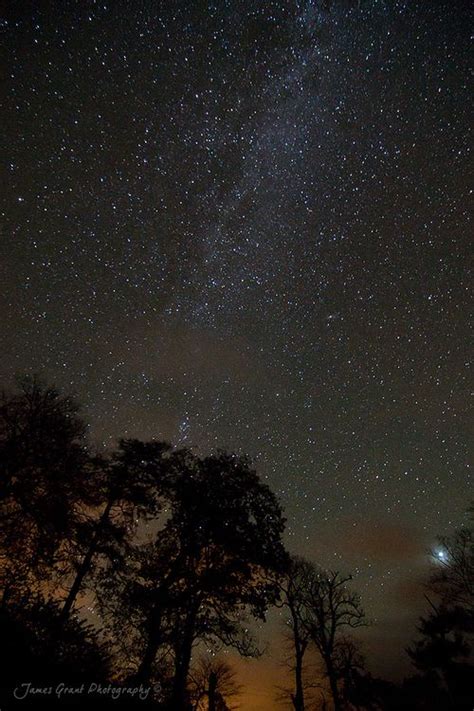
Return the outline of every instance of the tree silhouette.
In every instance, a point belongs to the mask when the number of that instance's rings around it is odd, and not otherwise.
[[[216,646],[234,646],[241,654],[251,655],[257,652],[246,626],[246,613],[264,620],[267,608],[277,600],[278,588],[273,579],[275,571],[283,572],[287,563],[287,556],[281,540],[284,526],[281,510],[273,494],[260,480],[246,459],[225,453],[199,458],[183,449],[170,456],[170,465],[157,481],[165,512],[154,540],[141,547],[120,583],[106,575],[103,584],[107,599],[121,600],[114,610],[134,618],[134,628],[140,631],[142,652],[135,678],[146,680],[151,676],[159,650],[172,657],[174,666],[171,695],[171,709],[187,708],[186,688],[193,647],[200,639]]]
[[[421,636],[407,651],[416,668],[422,673],[432,689],[437,689],[441,697],[446,697],[446,703],[451,705],[455,708],[472,708],[474,701],[474,694],[472,690],[472,682],[473,668],[469,661],[471,650],[467,635],[474,633],[472,616],[461,607],[449,607],[432,605],[432,611],[427,617],[421,618],[418,630]]]
[[[374,704],[369,693],[375,682],[364,670],[355,644],[345,632],[366,623],[358,596],[346,587],[350,579],[300,558],[289,559],[282,541],[285,523],[278,500],[260,479],[247,458],[223,452],[203,457],[160,441],[121,440],[115,452],[100,456],[91,454],[85,439],[85,428],[75,401],[34,378],[25,378],[16,394],[3,395],[0,405],[0,633],[13,646],[8,668],[12,681],[27,669],[32,678],[78,680],[93,677],[161,682],[164,702],[158,707],[172,711],[228,710],[237,690],[232,670],[210,657],[192,666],[193,654],[203,643],[214,652],[230,646],[246,657],[260,654],[249,629],[252,618],[264,621],[269,606],[278,604],[285,609],[294,652],[294,690],[291,700],[295,711],[305,711],[304,661],[308,648],[314,648],[322,659],[336,711],[349,704]],[[455,637],[458,659],[445,664],[443,680],[450,687],[463,678],[464,639]],[[449,564],[462,559],[464,575],[470,542],[465,532],[451,541]],[[420,669],[429,666],[434,647],[426,642],[435,621],[421,629],[425,639],[413,651]],[[454,583],[460,600],[459,574],[435,582],[452,594]],[[443,613],[452,623],[451,630],[461,630],[460,605],[454,622],[454,608]],[[99,610],[92,625],[84,603]],[[469,587],[462,588],[464,602]],[[459,549],[463,559],[454,557]]]
[[[315,573],[306,594],[305,617],[305,624],[324,664],[331,691],[335,711],[342,709],[342,701],[339,683],[343,675],[344,655],[344,650],[347,644],[346,630],[356,628],[367,624],[364,612],[361,605],[359,596],[348,589],[347,584],[352,578],[344,575],[337,571],[326,571],[319,569]]]
[[[85,425],[78,415],[78,406],[74,400],[45,385],[37,377],[19,380],[19,392],[12,394],[2,393],[0,408],[0,581],[4,601],[33,590],[50,575],[60,556],[62,546],[70,537],[76,523],[78,504],[87,496],[90,459],[85,446]]]
[[[426,599],[430,607],[429,614],[421,618],[418,628],[420,636],[406,651],[421,676],[411,681],[418,680],[416,690],[423,703],[442,708],[447,706],[458,709],[471,709],[474,703],[474,697],[471,680],[474,672],[471,649],[474,632],[474,533],[472,524],[473,510],[471,506],[469,525],[454,532],[452,536],[439,538],[438,546],[432,557],[432,572],[428,581]]]
[[[107,649],[97,629],[86,621],[73,618],[66,620],[61,627],[61,636],[57,636],[59,610],[57,604],[37,598],[34,602],[30,596],[27,605],[19,605],[17,600],[0,610],[0,635],[4,652],[0,688],[0,700],[3,708],[38,708],[38,699],[15,701],[12,690],[28,682],[34,686],[43,688],[61,683],[78,686],[81,682],[105,682],[110,673],[110,661]],[[48,695],[48,708],[61,707],[58,699]]]
[[[76,560],[75,573],[61,612],[62,620],[68,617],[87,577],[94,574],[105,564],[110,564],[114,570],[118,569],[132,547],[138,526],[157,516],[160,509],[160,503],[155,484],[157,473],[166,463],[166,458],[171,448],[167,443],[154,443],[148,446],[134,440],[121,440],[117,451],[107,460],[101,460],[95,484],[96,507],[102,505],[101,514],[95,517],[88,512],[83,515],[72,544]]]
[[[170,655],[169,634],[173,614],[172,603],[168,596],[168,588],[180,571],[176,563],[177,554],[176,541],[171,535],[167,535],[167,523],[170,513],[170,502],[169,491],[170,483],[192,455],[185,450],[173,450],[168,444],[161,442],[144,443],[137,440],[129,440],[120,444],[127,452],[121,464],[145,474],[147,482],[146,494],[148,501],[145,511],[154,511],[154,515],[146,516],[141,531],[141,539],[133,541],[125,556],[119,560],[111,559],[108,565],[98,571],[96,591],[104,620],[116,639],[119,655],[127,664],[127,673],[141,680],[148,680],[154,667],[163,668],[157,656],[158,649],[167,645],[166,656]],[[167,685],[169,675],[167,669],[160,680]]]
[[[462,606],[474,616],[474,505],[468,511],[470,518],[469,525],[459,529],[450,537],[439,537],[439,550],[433,553],[433,559],[435,563],[434,569],[429,582],[429,589],[435,593],[445,604]]]
[[[285,623],[289,631],[294,659],[292,666],[294,677],[294,690],[290,694],[293,707],[296,711],[305,711],[305,688],[303,677],[304,658],[311,640],[311,632],[305,623],[306,617],[305,609],[307,594],[311,586],[315,571],[314,565],[303,558],[294,555],[290,561],[287,573],[279,579],[280,588],[282,593],[282,599],[279,605],[285,608],[288,614]]]
[[[381,685],[366,671],[364,658],[361,654],[358,645],[349,637],[341,636],[337,646],[335,663],[340,681],[342,701],[345,706],[349,708],[353,706],[369,710],[379,708],[378,702],[377,687]]]
[[[289,612],[288,624],[292,627],[295,655],[295,692],[291,698],[295,709],[304,709],[304,693],[302,679],[302,664],[309,640],[313,643],[323,663],[330,688],[335,711],[342,710],[344,681],[347,677],[349,660],[353,665],[356,657],[354,643],[347,638],[346,630],[368,624],[358,595],[348,589],[347,585],[352,576],[344,576],[337,571],[326,571],[309,561],[299,558],[294,558],[284,584],[285,594],[285,605]]]
[[[233,700],[239,695],[241,688],[236,679],[236,675],[231,666],[224,660],[207,656],[199,659],[196,665],[192,668],[189,678],[189,692],[192,711],[231,711],[234,707]]]

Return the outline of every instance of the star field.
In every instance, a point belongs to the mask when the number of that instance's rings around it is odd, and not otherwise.
[[[6,168],[2,198],[2,382],[11,383],[14,373],[36,371],[78,397],[91,424],[90,439],[107,448],[120,436],[162,437],[203,450],[218,447],[248,452],[286,508],[290,549],[360,572],[359,586],[369,613],[394,628],[410,606],[399,590],[423,573],[424,547],[459,522],[472,491],[469,464],[468,372],[469,250],[469,158],[468,9],[463,2],[224,2],[166,2],[11,3],[0,24],[7,69],[2,92],[3,157]],[[392,600],[391,618],[384,608]]]

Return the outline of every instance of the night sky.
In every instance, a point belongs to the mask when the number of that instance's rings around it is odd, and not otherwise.
[[[372,671],[395,674],[402,669],[403,645],[414,633],[417,610],[424,608],[418,582],[426,571],[429,545],[461,523],[473,490],[468,465],[469,423],[468,415],[469,205],[468,2],[325,1],[68,1],[54,2],[9,2],[1,21],[2,81],[1,384],[12,385],[14,373],[37,372],[82,401],[92,443],[109,448],[119,436],[166,439],[205,451],[217,447],[249,453],[286,508],[288,547],[317,561],[353,572],[368,614],[379,622],[365,637]],[[276,660],[279,646],[276,624],[269,643]],[[254,698],[247,708],[273,708]]]

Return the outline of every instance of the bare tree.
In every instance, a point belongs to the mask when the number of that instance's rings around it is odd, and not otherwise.
[[[347,587],[347,583],[351,580],[351,576],[345,576],[337,571],[327,571],[308,561],[297,559],[293,561],[293,581],[289,589],[291,599],[290,622],[293,626],[295,645],[295,692],[292,698],[295,711],[302,711],[304,707],[304,692],[302,678],[302,662],[309,640],[313,643],[324,665],[324,670],[328,680],[335,711],[340,711],[343,706],[343,695],[340,688],[347,666],[347,655],[344,651],[348,649],[347,630],[366,625],[367,621],[358,596]]]
[[[364,612],[361,605],[359,596],[347,588],[347,583],[351,580],[351,576],[345,576],[337,571],[325,571],[315,566],[304,600],[303,619],[304,625],[323,661],[331,692],[334,707],[334,711],[340,711],[343,707],[343,701],[340,688],[346,656],[343,651],[347,648],[347,630],[363,626],[367,624]]]
[[[365,661],[360,652],[359,647],[353,639],[341,636],[336,647],[336,652],[335,665],[338,671],[338,675],[342,689],[341,694],[346,705],[351,703],[354,699],[361,696],[361,686],[369,687],[370,683],[370,677],[365,670]],[[372,708],[368,704],[368,695],[366,692],[364,701],[366,702],[367,708]]]
[[[468,511],[471,518],[470,525],[459,529],[450,537],[440,537],[438,549],[433,552],[433,557],[436,561],[436,567],[429,581],[429,589],[438,595],[445,604],[461,606],[472,614],[474,613],[474,505]]]
[[[312,579],[315,574],[315,566],[304,558],[293,556],[287,573],[280,582],[280,587],[282,594],[282,599],[278,606],[283,607],[287,613],[285,623],[291,643],[293,659],[291,666],[294,674],[294,689],[290,693],[292,704],[295,711],[305,711],[305,686],[303,676],[304,659],[311,639],[311,632],[305,624],[305,609],[307,593],[311,586]]]
[[[360,666],[360,660],[355,643],[347,635],[347,630],[367,624],[364,612],[361,606],[359,596],[350,590],[347,585],[351,578],[336,571],[326,571],[309,561],[299,557],[292,557],[288,572],[280,581],[282,596],[281,606],[287,609],[287,623],[290,633],[294,657],[294,690],[291,694],[291,700],[295,711],[305,711],[305,684],[303,678],[303,664],[306,653],[313,645],[322,662],[325,675],[328,680],[335,711],[340,711],[353,669]]]
[[[219,711],[226,708],[230,711],[239,707],[233,703],[241,691],[241,686],[237,683],[235,671],[225,660],[206,656],[200,658],[197,664],[191,671],[189,679],[189,693],[193,711]]]

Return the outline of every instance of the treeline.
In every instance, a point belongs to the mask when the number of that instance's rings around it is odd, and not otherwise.
[[[420,673],[398,687],[369,675],[351,630],[367,623],[359,598],[350,588],[350,577],[289,555],[283,544],[285,522],[279,502],[246,458],[222,451],[202,458],[187,448],[175,448],[166,442],[123,439],[107,456],[92,452],[86,441],[86,428],[75,401],[34,378],[23,378],[16,393],[2,395],[0,409],[0,631],[4,655],[1,700],[8,710],[15,701],[14,689],[21,689],[17,706],[37,708],[40,694],[47,695],[47,707],[89,703],[79,692],[83,683],[101,688],[141,689],[141,697],[102,695],[101,705],[184,711],[232,709],[240,691],[233,671],[218,653],[227,647],[248,658],[262,653],[250,631],[252,620],[264,620],[271,606],[282,608],[291,650],[292,682],[285,705],[298,711],[311,709],[472,708],[474,695],[469,688],[474,579],[472,529],[464,529],[442,545],[443,559],[431,583],[430,614],[420,625],[420,640],[408,651]],[[308,659],[313,654],[321,662],[320,683],[308,683]],[[56,684],[70,685],[71,694],[51,694]]]
[[[347,587],[351,577],[323,570],[310,561],[295,557],[290,559],[289,567],[282,579],[282,596],[279,604],[287,609],[286,626],[290,653],[288,659],[294,682],[286,694],[294,711],[308,711],[312,709],[398,711],[402,709],[430,711],[468,711],[474,707],[474,660],[473,656],[474,624],[474,509],[468,511],[470,519],[467,525],[452,536],[439,539],[438,546],[432,553],[432,571],[426,582],[424,595],[428,612],[420,619],[417,638],[406,651],[417,672],[398,684],[374,677],[367,669],[357,639],[348,634],[352,629],[368,624],[358,596]],[[314,656],[319,673],[315,683]],[[312,658],[309,666],[304,662],[312,651]],[[395,650],[387,649],[389,655]]]

